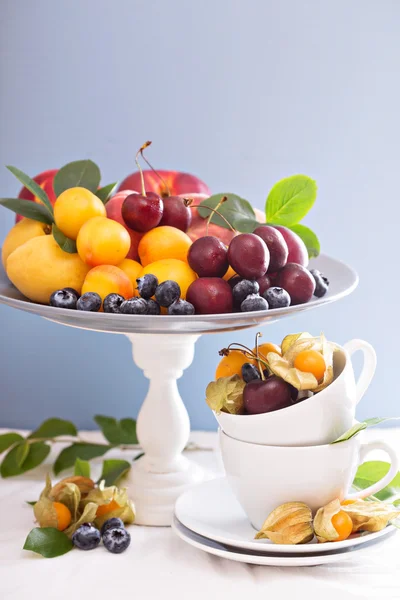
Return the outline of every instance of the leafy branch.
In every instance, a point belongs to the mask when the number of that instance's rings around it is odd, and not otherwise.
[[[78,433],[76,426],[70,421],[54,418],[47,419],[36,429],[24,438],[18,432],[10,432],[0,435],[0,454],[6,453],[1,463],[0,474],[4,478],[22,474],[35,468],[44,462],[49,453],[53,443],[65,443],[69,445],[62,449],[58,455],[53,466],[53,470],[56,475],[66,469],[73,467],[79,461],[87,461],[104,455],[110,450],[117,447],[122,450],[133,449],[138,449],[138,442],[136,434],[136,420],[127,418],[119,421],[111,417],[98,415],[93,418],[99,426],[107,443],[94,443],[81,437]]]

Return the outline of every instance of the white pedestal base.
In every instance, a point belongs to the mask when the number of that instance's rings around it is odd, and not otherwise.
[[[129,494],[135,505],[136,516],[135,523],[142,525],[165,526],[171,525],[175,501],[186,488],[201,481],[204,477],[203,470],[181,454],[189,440],[190,426],[188,414],[178,390],[177,381],[194,359],[194,347],[199,335],[159,334],[129,334],[128,338],[132,341],[134,360],[150,381],[149,390],[138,417],[137,424],[137,435],[145,455],[133,463],[128,480]]]

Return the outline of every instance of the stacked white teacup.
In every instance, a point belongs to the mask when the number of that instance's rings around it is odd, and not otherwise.
[[[362,443],[362,437],[358,435],[344,442],[331,444],[355,424],[356,407],[365,393],[374,375],[376,364],[376,355],[372,346],[367,342],[355,339],[342,346],[337,346],[333,356],[334,380],[330,385],[318,393],[290,407],[267,413],[252,415],[234,415],[223,412],[215,415],[220,427],[220,444],[225,471],[232,489],[254,528],[261,529],[263,523],[270,512],[283,503],[300,500],[316,510],[336,498],[340,499],[364,497],[375,494],[389,483],[398,471],[398,462],[394,450],[384,442]],[[358,467],[364,460],[367,454],[376,449],[384,450],[390,458],[391,468],[385,477],[375,484],[359,492],[349,492]],[[363,351],[364,361],[362,372],[356,382],[351,357],[358,350]]]

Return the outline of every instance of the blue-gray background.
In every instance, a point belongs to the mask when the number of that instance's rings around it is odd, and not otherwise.
[[[400,3],[395,0],[276,1],[270,0],[204,0],[197,2],[166,0],[2,0],[0,7],[0,55],[1,81],[0,110],[0,164],[14,164],[32,175],[77,159],[90,157],[101,165],[104,182],[120,179],[134,169],[134,152],[145,139],[154,140],[148,155],[157,167],[192,172],[205,179],[215,192],[236,191],[262,209],[269,189],[277,179],[299,172],[315,177],[319,186],[319,199],[305,222],[319,233],[324,251],[346,261],[358,270],[361,283],[355,294],[339,303],[265,328],[263,338],[278,341],[288,332],[310,330],[342,343],[353,337],[362,337],[376,346],[379,362],[377,373],[357,416],[399,415],[398,398],[399,331],[397,285],[399,231],[398,227],[399,115]],[[136,417],[148,383],[132,362],[130,344],[126,338],[66,328],[6,307],[0,307],[0,426],[32,427],[48,416],[71,418],[81,427],[91,427],[94,413]],[[194,428],[214,429],[216,424],[204,401],[204,387],[213,375],[219,348],[234,340],[252,345],[254,331],[205,337],[198,342],[195,361],[179,383]],[[19,184],[1,167],[0,196],[15,196]],[[0,242],[13,223],[12,213],[0,208]]]

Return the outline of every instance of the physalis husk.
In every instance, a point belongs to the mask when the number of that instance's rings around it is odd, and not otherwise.
[[[278,507],[272,511],[265,521],[260,531],[256,534],[255,539],[269,539],[277,544],[300,544],[310,542],[314,535],[314,531],[312,525],[312,513],[310,508],[303,502],[289,502]]]
[[[327,387],[333,380],[333,353],[336,347],[330,342],[328,342],[323,334],[318,337],[313,337],[309,334],[305,332],[300,334],[292,334],[285,337],[281,344],[282,350],[282,357],[275,353],[268,353],[267,360],[270,368],[272,372],[292,385],[299,390],[310,390],[314,392],[320,391]],[[322,381],[319,382],[313,374],[302,371],[294,367],[294,362],[298,354],[306,350],[313,350],[321,353],[324,359],[326,367]]]
[[[221,411],[233,414],[239,414],[243,412],[243,391],[246,384],[239,375],[231,375],[233,376],[220,378],[216,381],[209,383],[206,389],[206,401],[209,407],[217,413],[221,412]]]
[[[359,500],[355,502],[341,507],[341,509],[349,515],[353,523],[353,532],[362,531],[376,532],[383,529],[392,521],[400,516],[400,509],[395,508],[394,506],[383,502],[372,502]]]

